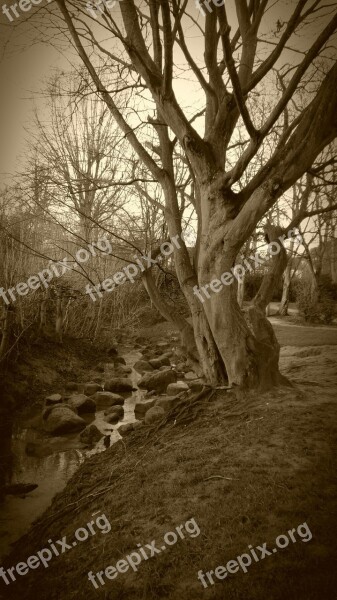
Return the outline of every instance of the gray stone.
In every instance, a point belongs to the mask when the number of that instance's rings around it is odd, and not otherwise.
[[[59,403],[57,404],[46,406],[42,413],[42,418],[44,421],[48,419],[49,416],[54,409],[58,407],[64,407],[69,409],[76,414],[78,414],[77,413],[76,409],[72,407],[67,403]]]
[[[150,425],[158,422],[161,421],[165,413],[163,408],[158,406],[154,406],[146,413],[145,418],[145,423],[146,425]]]
[[[96,392],[92,397],[92,398],[96,403],[99,406],[110,406],[123,405],[125,401],[125,399],[121,396],[108,391],[105,391],[101,392]]]
[[[115,363],[114,363],[108,362],[110,363],[105,363],[105,370],[108,371],[114,371],[115,369]]]
[[[84,420],[76,414],[74,412],[71,408],[65,405],[55,405],[52,410],[47,417],[45,424],[45,429],[50,433],[56,435],[78,432],[85,428],[86,424]]]
[[[125,378],[110,378],[104,385],[104,389],[105,391],[116,392],[125,392],[132,391],[133,389],[133,385],[131,381],[129,379]]]
[[[133,423],[128,423],[120,426],[117,430],[119,434],[123,437],[133,432]]]
[[[144,423],[142,421],[138,420],[137,419],[134,423],[133,421],[133,430],[140,429],[138,428],[144,427]]]
[[[107,415],[105,419],[107,423],[111,424],[115,424],[124,417],[122,416],[120,416],[116,413],[112,413],[108,415]]]
[[[156,348],[163,350],[164,349],[169,348],[170,344],[168,341],[160,341],[156,343]]]
[[[73,396],[68,399],[68,405],[72,408],[76,410],[78,414],[91,413],[95,413],[96,409],[96,402],[90,396],[90,398],[83,394],[79,394]]]
[[[118,351],[116,347],[112,346],[111,346],[109,350],[107,352],[108,355],[111,356],[116,356],[118,355]]]
[[[48,406],[56,404],[62,403],[62,395],[60,394],[54,394],[45,398],[45,405]]]
[[[114,362],[116,365],[119,364],[126,365],[126,361],[123,357],[119,356],[116,356],[116,358],[114,358]]]
[[[169,384],[175,382],[177,378],[176,372],[168,368],[166,371],[162,371],[146,374],[142,378],[138,384],[139,388],[150,390],[154,390],[158,392],[164,392]]]
[[[134,368],[138,373],[142,375],[146,372],[152,372],[154,369],[148,361],[143,360],[139,360],[134,364]]]
[[[117,375],[121,374],[123,375],[125,374],[129,374],[132,372],[132,368],[124,365],[123,364],[119,364],[117,365],[115,370]]]
[[[94,424],[90,424],[81,432],[79,437],[81,442],[90,446],[94,445],[96,443],[104,436]]]
[[[115,423],[117,422],[124,417],[124,409],[122,406],[118,405],[119,406],[114,406],[109,409],[105,411],[106,419],[107,422],[111,423]]]
[[[198,392],[202,390],[205,384],[205,382],[201,379],[196,379],[192,381],[189,381],[189,386],[190,390],[197,393]]]
[[[168,412],[176,406],[181,402],[181,397],[179,396],[176,396],[172,397],[165,397],[157,399],[155,403],[155,407],[159,407],[164,409],[165,413]]]
[[[144,345],[148,344],[149,339],[143,336],[139,336],[135,338],[135,342],[139,344]]]
[[[115,405],[110,407],[104,411],[104,414],[107,416],[111,414],[117,414],[121,417],[125,416],[124,415],[124,410],[123,406],[119,405]]]
[[[152,400],[137,402],[135,405],[134,412],[135,410],[135,416],[138,418],[143,418],[148,410],[154,406],[156,401],[156,398]]]
[[[88,382],[84,387],[84,394],[87,396],[91,396],[95,394],[96,392],[100,391],[104,390],[103,389],[102,385],[92,382]]]
[[[165,354],[163,354],[156,358],[149,360],[150,365],[155,369],[159,369],[161,367],[166,366],[170,366],[170,361],[169,357]]]
[[[180,392],[187,391],[189,390],[189,386],[185,382],[179,381],[174,383],[170,383],[167,387],[166,393],[170,396],[174,396],[180,393]]]
[[[192,371],[190,371],[185,373],[185,379],[188,381],[196,380],[198,377],[196,373]]]

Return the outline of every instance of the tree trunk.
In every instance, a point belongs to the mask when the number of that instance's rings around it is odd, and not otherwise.
[[[4,308],[4,315],[2,329],[2,336],[0,346],[0,361],[4,359],[9,349],[11,341],[12,335],[13,326],[15,321],[15,311],[14,306],[10,305],[5,307]]]
[[[245,273],[242,278],[238,282],[237,292],[237,296],[238,304],[241,309],[243,309],[244,298],[245,290]]]
[[[280,304],[278,313],[282,316],[287,316],[288,314],[289,300],[290,289],[291,277],[291,265],[289,262],[285,270],[283,282],[283,286],[281,302]]]
[[[46,335],[47,331],[47,306],[49,298],[49,289],[46,289],[48,290],[42,292],[43,296],[42,300],[40,304],[39,323],[39,332],[42,336]]]
[[[294,242],[292,239],[289,246],[289,256],[287,264],[285,269],[283,281],[283,285],[281,302],[280,304],[278,313],[282,316],[287,316],[288,314],[289,300],[290,292],[291,278],[292,260],[294,249]]]
[[[274,257],[272,267],[265,277],[253,303],[245,312],[241,311],[237,301],[236,287],[232,282],[215,292],[211,290],[203,305],[216,345],[225,365],[230,385],[244,387],[266,389],[284,381],[278,370],[279,346],[271,325],[265,317],[265,309],[272,297],[273,287],[283,272],[285,265],[285,252],[282,246],[280,253]],[[198,269],[199,281],[201,285],[209,285],[212,280],[220,280],[222,274],[231,271],[235,264],[236,256],[240,248],[234,247],[230,234],[221,236],[217,235],[219,217],[224,219],[224,205],[228,215],[231,211],[230,201],[226,204],[221,197],[221,207],[216,208],[214,196],[211,202],[208,197],[201,206],[212,207],[213,213],[204,215],[203,222],[205,233],[201,238]],[[269,241],[275,240],[276,228],[269,228]],[[212,226],[212,219],[214,223],[214,232]]]
[[[337,242],[336,238],[332,236],[330,242],[330,267],[331,277],[332,283],[336,284],[337,282]]]
[[[92,340],[95,341],[99,333],[100,329],[101,321],[103,306],[103,297],[100,297],[98,301],[98,310],[96,324]]]
[[[314,271],[310,270],[311,277],[310,280],[310,293],[311,303],[314,307],[318,304],[319,300],[319,295],[318,278],[317,274]]]
[[[56,316],[55,329],[56,339],[59,343],[63,344],[63,334],[64,312],[64,305],[62,295],[62,291],[58,290],[56,292],[57,296],[56,297]]]

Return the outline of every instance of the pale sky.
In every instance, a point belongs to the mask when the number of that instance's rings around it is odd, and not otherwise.
[[[51,44],[38,42],[39,35],[34,29],[33,13],[31,12],[15,20],[15,29],[10,24],[4,14],[0,13],[0,29],[1,41],[0,58],[5,51],[5,57],[0,64],[1,85],[0,100],[0,129],[1,133],[0,154],[0,173],[4,173],[14,170],[18,164],[18,156],[24,155],[26,134],[24,128],[31,120],[31,112],[33,105],[33,97],[41,106],[39,90],[43,88],[43,81],[56,69],[62,69],[69,70],[71,62],[79,65],[79,60],[71,47],[63,56]],[[286,20],[295,7],[294,1],[281,0],[282,2],[270,2],[272,7],[266,19],[265,28],[272,29],[276,26],[277,20]],[[190,106],[191,110],[197,99],[197,88],[187,78],[175,84],[175,90],[185,106]],[[201,32],[195,27],[189,27],[185,31],[186,39],[191,53],[196,61],[202,58]],[[298,37],[296,43],[301,47],[311,42],[310,37],[315,38],[315,22],[303,37]],[[204,17],[197,11],[194,1],[190,0],[190,9],[199,23],[203,23]],[[233,16],[233,0],[228,0],[228,16]],[[55,40],[56,30],[50,30],[50,38]],[[294,54],[289,52],[289,62],[293,60]],[[12,0],[6,5],[11,6]],[[181,57],[177,56],[178,64]],[[119,10],[116,6],[113,11]],[[44,8],[42,0],[41,8]]]

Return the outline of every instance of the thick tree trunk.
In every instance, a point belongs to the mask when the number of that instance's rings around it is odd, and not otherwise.
[[[224,363],[211,330],[210,326],[203,309],[198,307],[193,306],[192,311],[192,319],[194,332],[194,336],[199,355],[199,360],[204,374],[207,381],[213,385],[221,385],[228,382],[228,378]]]
[[[265,277],[252,306],[245,312],[241,311],[237,301],[236,287],[232,281],[229,285],[215,285],[216,292],[208,288],[209,297],[204,301],[203,305],[216,345],[225,365],[230,385],[236,385],[243,387],[266,389],[283,381],[278,368],[279,346],[271,325],[265,317],[265,309],[272,296],[273,286],[282,274],[285,264],[285,253],[284,249],[274,258],[272,267]],[[199,285],[209,285],[214,280],[220,280],[223,273],[230,272],[235,263],[236,256],[240,248],[235,248],[230,234],[219,237],[219,220],[224,220],[225,210],[230,229],[231,220],[228,216],[232,217],[230,198],[226,206],[225,199],[221,197],[220,206],[216,207],[216,203],[213,195],[212,203],[208,197],[204,200],[203,229],[200,246],[198,270]],[[269,228],[269,241],[274,240],[275,228]]]
[[[231,247],[230,241],[219,240],[218,244],[211,244],[210,240],[216,240],[216,233],[211,232],[211,236],[201,235],[201,239],[198,263],[199,287],[205,286],[206,291],[203,306],[217,348],[226,368],[229,384],[245,387],[259,387],[259,373],[258,364],[259,360],[258,351],[253,333],[251,332],[237,301],[236,287],[233,282],[228,285],[224,285],[216,292],[209,288],[212,282],[221,280],[222,273],[229,272],[235,263],[237,249]],[[204,219],[206,231],[209,224]]]

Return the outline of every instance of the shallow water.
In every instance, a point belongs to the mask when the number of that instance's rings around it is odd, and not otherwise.
[[[55,437],[44,436],[32,427],[32,420],[41,414],[41,407],[35,406],[22,413],[13,424],[12,442],[11,447],[13,456],[12,473],[10,483],[33,483],[38,484],[37,488],[24,497],[12,496],[6,496],[0,507],[0,558],[10,551],[10,545],[24,534],[37,517],[41,515],[50,504],[55,494],[63,490],[67,482],[86,458],[92,454],[101,452],[106,450],[102,438],[93,449],[88,450],[79,442],[78,434],[73,434]],[[104,435],[110,435],[110,446],[121,438],[117,430],[120,424],[129,423],[135,421],[134,410],[135,403],[142,392],[138,390],[127,396],[124,405],[124,418],[115,425],[111,425],[104,420],[104,409],[96,412],[95,415],[84,415],[83,418],[89,423],[94,423]],[[124,348],[120,350],[120,354],[124,357],[128,366],[132,366],[141,356],[139,352]],[[38,443],[41,450],[38,456],[28,455],[26,449],[27,443],[34,444]],[[129,376],[135,387],[140,378],[139,374],[133,370]]]

